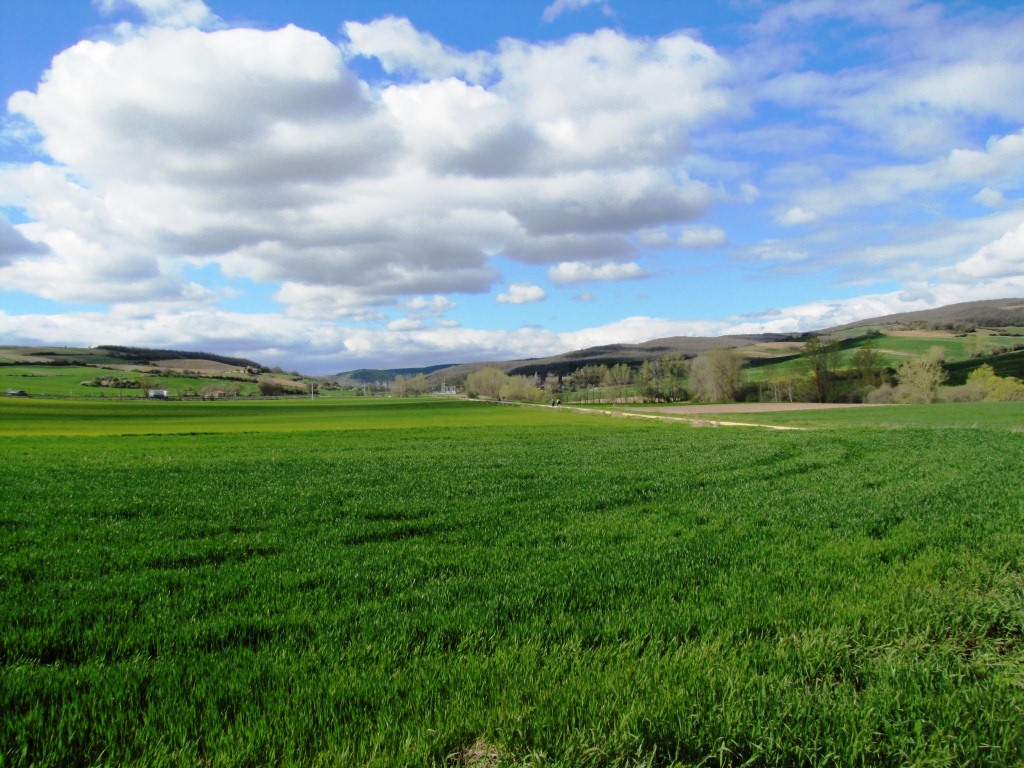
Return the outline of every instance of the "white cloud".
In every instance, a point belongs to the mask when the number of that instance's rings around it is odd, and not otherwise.
[[[1024,276],[1024,221],[1016,229],[1008,232],[997,240],[982,247],[967,258],[960,261],[954,266],[954,273],[969,280]]]
[[[542,17],[545,22],[552,22],[561,15],[568,12],[576,12],[586,7],[600,3],[602,7],[602,12],[608,16],[612,15],[612,10],[610,5],[602,0],[556,0],[546,7],[542,13]]]
[[[696,249],[720,247],[727,243],[727,236],[725,231],[719,228],[690,228],[682,231],[678,241],[681,246],[687,248]]]
[[[927,157],[964,141],[971,128],[996,119],[1019,125],[1024,119],[1024,83],[1018,75],[1024,56],[1018,42],[1024,34],[1024,20],[1017,13],[963,14],[941,3],[912,1],[843,3],[832,0],[797,0],[767,10],[756,29],[765,36],[755,49],[766,62],[761,71],[774,67],[783,70],[770,76],[762,93],[766,98],[806,111],[816,110],[824,119],[840,122],[907,156]],[[831,23],[848,24],[852,38],[866,41],[867,60],[862,64],[827,72],[800,67],[813,51],[814,23]],[[763,53],[778,52],[782,40],[801,40],[795,46],[799,53],[781,62]]]
[[[407,19],[390,16],[367,23],[346,22],[343,28],[349,42],[343,47],[349,57],[360,56],[376,58],[387,73],[414,72],[425,78],[445,78],[453,76],[462,76],[473,82],[479,82],[492,69],[489,57],[480,52],[469,54],[461,53],[443,44],[431,35],[418,31]]]
[[[794,247],[785,241],[773,240],[766,240],[761,243],[748,249],[747,252],[753,257],[761,260],[791,262],[802,261],[808,258],[809,254],[806,250]]]
[[[216,24],[219,20],[202,0],[93,0],[100,11],[108,14],[127,7],[135,7],[143,14],[149,24],[177,28],[210,26]]]
[[[1005,206],[1007,202],[1002,192],[989,187],[985,187],[976,194],[972,199],[980,204],[990,208],[1000,208]]]
[[[760,196],[760,190],[754,184],[748,183],[743,183],[740,188],[740,198],[744,203],[751,204],[755,202]]]
[[[608,263],[598,264],[581,261],[560,263],[548,270],[548,276],[555,284],[562,285],[594,281],[611,281],[637,279],[647,277],[648,273],[638,264],[634,262],[622,263]]]
[[[414,297],[403,304],[404,308],[412,312],[417,313],[423,316],[436,316],[445,312],[453,309],[458,305],[446,297],[439,295],[435,295],[429,298],[421,296]]]
[[[818,221],[820,217],[816,212],[807,210],[799,206],[796,206],[791,208],[778,219],[779,223],[785,226],[798,226],[813,223]]]
[[[730,67],[712,48],[682,33],[641,40],[608,30],[541,45],[505,40],[495,52],[459,53],[418,31],[402,18],[346,26],[350,39],[343,50],[318,34],[291,26],[272,31],[145,28],[121,41],[84,41],[59,54],[35,92],[19,92],[10,99],[10,113],[34,126],[53,164],[9,166],[0,171],[0,204],[18,205],[33,222],[23,233],[50,249],[5,274],[22,289],[68,299],[122,301],[177,300],[195,288],[182,278],[184,266],[215,265],[225,276],[272,284],[293,315],[363,318],[414,295],[485,293],[502,278],[491,260],[497,254],[542,265],[578,259],[624,260],[633,252],[636,231],[694,220],[705,213],[718,194],[710,185],[675,167],[688,150],[687,132],[732,109],[725,84]],[[348,70],[344,56],[375,55],[386,69],[414,68],[426,81],[386,83],[378,93]],[[194,7],[180,3],[148,6],[155,15]]]
[[[916,197],[930,199],[941,193],[968,185],[1012,183],[1024,175],[1024,130],[1010,135],[991,137],[983,149],[954,148],[941,157],[923,163],[895,165],[878,165],[853,171],[840,182],[809,182],[795,194],[796,205],[787,212],[780,223],[800,223],[803,215],[834,216],[856,209],[888,205],[896,201],[912,201]]]
[[[510,304],[521,304],[542,301],[547,297],[546,292],[539,286],[528,283],[514,283],[509,286],[509,290],[498,295],[496,299],[499,303]]]
[[[0,266],[3,266],[18,257],[44,254],[49,250],[44,244],[31,241],[21,232],[8,221],[6,217],[0,215]]]
[[[390,321],[387,325],[387,329],[391,331],[411,331],[423,329],[426,324],[421,320],[410,318],[402,318]]]
[[[596,294],[589,292],[582,292],[582,293],[575,295],[572,297],[574,301],[586,302],[590,302],[596,300],[597,298]]]

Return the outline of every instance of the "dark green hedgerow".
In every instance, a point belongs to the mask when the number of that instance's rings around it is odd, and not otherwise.
[[[0,760],[3,766],[523,765],[1010,765],[1024,760],[1024,535],[1022,524],[1024,446],[1018,434],[985,430],[785,433],[715,430],[580,417],[529,428],[510,426],[504,426],[158,437],[3,438],[0,449],[5,475],[0,491]]]

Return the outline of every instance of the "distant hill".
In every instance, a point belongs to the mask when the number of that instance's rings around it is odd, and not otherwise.
[[[159,367],[164,362],[168,368],[194,368],[203,360],[220,366],[241,369],[249,368],[265,372],[266,367],[252,360],[196,351],[171,350],[110,345],[101,345],[96,347],[52,347],[0,346],[0,361],[58,365],[137,365],[141,366],[154,365]]]
[[[1024,326],[1024,298],[1007,298],[1003,299],[964,302],[931,309],[894,314],[862,320],[822,330],[822,334],[863,327],[896,325],[958,328]]]
[[[443,375],[454,381],[462,380],[470,373],[485,367],[496,367],[511,375],[566,375],[586,365],[613,365],[624,363],[633,366],[671,354],[676,354],[685,357],[693,357],[712,349],[744,347],[761,343],[800,340],[805,336],[801,334],[754,334],[713,337],[701,337],[679,336],[656,339],[637,344],[617,344],[597,346],[546,357],[497,362],[481,362],[457,365],[441,369],[432,376],[436,379]]]
[[[264,371],[264,366],[257,362],[243,358],[232,357],[202,352],[145,348],[110,345],[99,345],[97,349],[106,350],[117,356],[124,357],[128,362],[143,363],[153,363],[165,360],[189,359],[194,360],[206,360],[224,364],[239,368],[256,368]]]
[[[389,369],[359,369],[337,373],[332,378],[339,384],[343,386],[361,386],[365,384],[384,383],[390,383],[399,375],[410,377],[422,374],[429,375],[437,371],[452,368],[452,364],[445,363],[426,367]]]

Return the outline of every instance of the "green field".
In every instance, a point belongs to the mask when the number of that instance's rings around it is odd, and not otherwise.
[[[854,428],[791,432],[715,429],[466,402],[350,400],[321,403],[70,403],[0,400],[0,733],[0,766],[440,766],[451,765],[630,766],[1015,765],[1024,760],[1024,440],[1013,429]]]
[[[256,383],[229,380],[213,377],[194,377],[145,374],[139,372],[83,366],[27,365],[0,365],[0,394],[12,390],[21,390],[32,396],[83,397],[119,400],[145,398],[145,392],[138,388],[118,388],[83,386],[82,382],[105,376],[117,376],[126,379],[136,380],[146,375],[156,384],[169,390],[170,395],[176,397],[189,388],[198,394],[205,386],[225,387],[235,384],[240,386],[242,395],[254,394],[258,391]]]

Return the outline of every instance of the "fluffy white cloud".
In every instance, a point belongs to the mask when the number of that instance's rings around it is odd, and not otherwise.
[[[562,285],[594,281],[612,281],[645,278],[649,275],[637,262],[619,263],[604,263],[598,264],[581,261],[560,263],[548,270],[548,276],[555,284]]]
[[[499,303],[510,304],[521,304],[542,301],[547,297],[546,292],[539,286],[528,283],[514,283],[509,286],[509,290],[498,295],[496,299]]]
[[[1024,276],[1024,221],[1016,229],[1005,234],[997,240],[984,246],[967,258],[960,261],[954,266],[954,272],[958,275],[972,280],[980,278],[984,279]]]
[[[183,278],[186,266],[216,265],[225,276],[278,285],[275,296],[295,316],[365,318],[416,295],[487,292],[501,277],[491,261],[496,254],[543,265],[577,258],[621,260],[631,254],[636,231],[693,220],[707,211],[717,194],[710,185],[673,166],[688,152],[688,131],[731,109],[725,84],[730,68],[710,47],[682,33],[643,41],[607,30],[545,45],[506,40],[496,52],[458,53],[398,18],[345,26],[349,41],[340,48],[316,33],[290,26],[277,30],[147,27],[120,41],[84,41],[59,54],[35,92],[19,92],[10,99],[9,111],[32,124],[53,163],[0,169],[0,204],[19,205],[34,222],[22,231],[50,253],[7,264],[1,277],[17,288],[73,301],[179,301],[197,288]],[[349,70],[344,57],[376,56],[387,70],[414,70],[423,80],[395,82],[376,92]],[[194,3],[151,0],[144,8],[154,19],[199,12]]]

